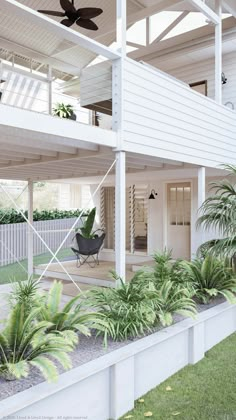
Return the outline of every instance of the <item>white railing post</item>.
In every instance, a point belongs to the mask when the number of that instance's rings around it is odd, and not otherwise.
[[[116,272],[125,282],[126,268],[125,270],[126,250],[126,183],[125,152],[121,151],[116,151],[116,175],[115,198],[115,259],[116,263],[115,268],[116,268]]]
[[[206,182],[205,167],[200,167],[198,170],[198,209],[200,209],[206,198]],[[199,233],[199,245],[201,245],[205,240],[205,234],[203,229],[201,226]]]
[[[126,0],[116,0],[116,38],[117,48],[119,52],[121,52],[122,55],[126,55],[126,36],[127,16],[127,11]]]
[[[48,67],[48,114],[51,115],[52,115],[52,69],[50,65]]]
[[[215,29],[215,99],[218,103],[222,104],[222,0],[216,0],[216,12],[220,19],[218,24],[216,24]]]
[[[34,253],[33,252],[33,231],[29,225],[28,226],[28,277],[30,278],[33,274],[33,257]],[[29,180],[28,183],[28,219],[31,225],[32,223],[33,225],[33,181]]]

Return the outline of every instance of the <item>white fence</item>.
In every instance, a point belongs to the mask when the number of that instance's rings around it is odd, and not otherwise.
[[[17,260],[21,260],[27,258],[27,241],[28,227],[27,223],[18,223],[16,224],[0,225],[0,266],[2,266],[16,262]],[[34,222],[34,227],[46,243],[50,249],[55,250],[58,248],[72,226],[76,219],[77,218],[71,218],[67,219],[62,219],[43,221]],[[33,250],[34,256],[39,255],[43,253],[48,252],[45,246],[39,237],[34,232],[34,241]],[[72,232],[63,245],[63,248],[67,248],[71,245],[74,234],[74,232]]]

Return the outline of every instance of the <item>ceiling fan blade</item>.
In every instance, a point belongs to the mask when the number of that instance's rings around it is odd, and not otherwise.
[[[91,19],[96,17],[103,13],[103,10],[99,8],[88,7],[86,8],[81,8],[77,10],[77,15],[82,18],[85,19]]]
[[[60,23],[65,26],[70,27],[75,23],[75,20],[65,19],[60,22]]]
[[[76,23],[77,25],[83,28],[90,30],[94,30],[94,31],[98,30],[98,27],[93,21],[88,19],[83,19],[81,18],[76,21]]]
[[[63,17],[65,16],[65,13],[63,12],[52,11],[44,10],[38,10],[39,13],[41,13],[54,16]]]
[[[60,4],[63,10],[66,12],[76,13],[76,10],[73,4],[68,0],[60,0]]]

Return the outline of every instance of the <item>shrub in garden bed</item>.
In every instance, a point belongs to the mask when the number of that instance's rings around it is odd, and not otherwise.
[[[33,213],[33,220],[36,221],[41,221],[61,219],[79,217],[82,211],[83,210],[77,209],[79,210],[71,210],[67,211],[55,209],[56,210],[44,210],[40,211],[36,209]],[[7,210],[9,209],[0,209],[0,225],[2,224],[6,224],[21,223],[25,222],[25,220],[22,215],[22,214],[13,209]],[[27,217],[28,217],[28,212],[26,211],[22,213]],[[86,217],[87,213],[87,212],[83,213]]]

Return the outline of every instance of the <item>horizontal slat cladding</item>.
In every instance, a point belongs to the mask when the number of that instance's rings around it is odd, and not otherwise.
[[[164,157],[166,151],[171,151],[172,156],[177,160],[200,164],[204,161],[206,165],[215,166],[224,162],[236,162],[236,114],[231,110],[224,107],[196,92],[184,85],[170,78],[166,75],[146,66],[126,59],[125,90],[124,94],[125,100],[124,111],[125,119],[124,123],[126,150],[131,149],[127,143],[146,146],[156,154],[155,149],[159,151],[159,156]]]

